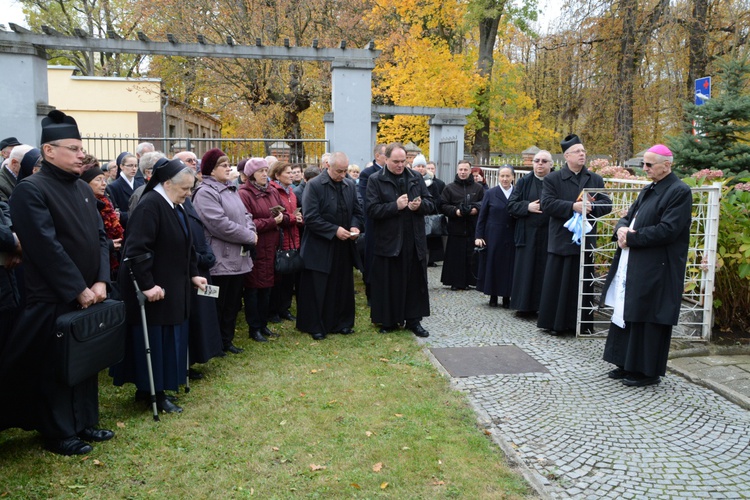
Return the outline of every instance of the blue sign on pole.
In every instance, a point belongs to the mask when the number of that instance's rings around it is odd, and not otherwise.
[[[695,80],[695,105],[703,105],[705,101],[709,100],[711,96],[711,77],[703,77]]]

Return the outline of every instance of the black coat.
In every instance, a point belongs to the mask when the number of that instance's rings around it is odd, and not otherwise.
[[[499,185],[487,191],[482,204],[476,229],[476,239],[485,239],[486,249],[480,258],[477,285],[477,290],[483,291],[487,295],[502,296],[506,297],[511,295],[514,265],[515,248],[514,239],[515,220],[511,217],[508,211],[508,199]]]
[[[659,182],[645,187],[629,210],[626,216],[620,219],[615,228],[613,241],[619,228],[628,227],[635,216],[634,232],[628,233],[627,244],[630,249],[626,277],[624,320],[628,322],[645,322],[672,325],[677,325],[684,286],[684,279],[690,235],[692,204],[692,194],[690,188],[672,173]],[[602,293],[602,304],[619,264],[622,250],[618,248]]]
[[[326,273],[330,273],[336,263],[332,259],[332,246],[339,242],[335,233],[340,226],[348,230],[352,227],[356,227],[362,232],[364,228],[364,221],[363,212],[357,198],[356,185],[353,180],[346,178],[341,181],[342,192],[346,214],[344,218],[346,222],[342,224],[335,222],[341,217],[337,210],[338,206],[338,198],[336,186],[326,171],[309,181],[305,189],[302,204],[304,216],[305,227],[300,250],[306,269]],[[353,261],[361,266],[354,240],[350,240],[350,247]]]
[[[115,208],[120,210],[120,222],[123,228],[125,228],[129,218],[129,202],[134,190],[145,184],[145,179],[141,176],[135,175],[132,189],[129,185],[122,175],[106,187],[106,191]]]
[[[0,400],[14,402],[5,406],[0,419],[0,430],[12,426],[39,430],[44,437],[58,439],[71,437],[85,428],[98,425],[97,376],[93,376],[70,388],[56,374],[63,341],[54,336],[56,317],[77,308],[77,295],[98,282],[109,283],[109,248],[93,190],[76,175],[43,161],[40,172],[18,183],[10,200],[14,228],[22,244],[27,302],[0,357]],[[7,383],[5,376],[12,377],[13,383]]]
[[[131,217],[132,224],[129,230],[123,254],[124,258],[133,258],[150,253],[151,257],[132,266],[136,279],[141,290],[147,290],[157,285],[165,289],[165,299],[145,303],[148,325],[178,325],[188,319],[192,288],[191,277],[198,276],[197,259],[193,246],[188,223],[188,232],[183,228],[176,211],[162,195],[155,191],[150,191],[142,197]],[[129,265],[125,263],[120,267],[119,280],[123,298],[126,302],[128,323],[135,325],[141,325],[140,309],[136,297],[134,288],[128,269]]]
[[[446,215],[448,219],[448,236],[463,236],[473,239],[476,226],[485,191],[481,184],[476,183],[471,175],[466,179],[462,180],[457,175],[454,181],[446,186],[441,195],[441,207],[442,213]],[[460,217],[456,214],[457,210],[464,210],[468,212],[475,207],[477,213],[473,215],[469,215],[462,213]]]
[[[20,297],[15,278],[15,274],[13,270],[0,265],[0,311],[3,315],[10,314],[16,310],[20,304]],[[10,254],[16,251],[16,244],[11,226],[10,211],[8,204],[4,202],[0,202],[0,253]],[[0,349],[2,349],[4,339],[0,339]],[[3,322],[0,326],[0,333],[5,333],[2,329]]]
[[[373,222],[369,217],[367,211],[368,204],[367,197],[367,187],[370,177],[384,168],[373,161],[372,165],[364,169],[360,174],[359,180],[357,187],[359,193],[359,197],[362,201],[364,220],[364,260],[362,267],[364,280],[369,284],[369,269],[371,268],[374,255],[375,241],[372,235],[373,227]]]
[[[580,254],[580,246],[572,241],[572,233],[564,225],[573,215],[573,205],[576,201],[583,188],[604,189],[604,183],[602,177],[590,171],[584,166],[578,175],[574,174],[565,164],[560,170],[552,172],[544,177],[544,184],[541,201],[542,211],[550,216],[548,246],[548,253],[566,256]],[[595,200],[591,216],[598,217],[608,214],[612,210],[611,199],[601,191],[593,195]],[[587,234],[586,241],[587,246],[594,247],[597,231],[597,225],[592,222],[593,228],[591,232]]]
[[[402,220],[401,213],[398,209],[396,201],[403,193],[396,177],[385,168],[371,176],[367,185],[366,210],[368,217],[372,220],[373,230],[368,233],[368,241],[374,240],[374,255],[389,257],[395,257],[401,252],[404,238],[403,231],[412,231],[419,260],[426,260],[427,253],[424,216],[433,212],[435,205],[421,175],[408,169],[404,169],[405,190],[410,201],[421,196],[421,205],[417,211],[412,211],[407,207],[403,208],[412,216],[407,219],[410,223],[410,227],[402,227]]]

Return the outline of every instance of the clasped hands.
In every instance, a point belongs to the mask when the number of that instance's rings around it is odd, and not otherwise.
[[[619,227],[616,232],[617,237],[617,241],[619,248],[624,249],[628,247],[627,242],[627,234],[630,232],[635,232],[626,227]]]
[[[360,234],[359,228],[353,227],[348,230],[342,227],[339,227],[336,232],[336,237],[341,240],[345,240],[350,239],[355,240]]]
[[[592,211],[595,200],[590,194],[586,194],[587,198],[586,205],[586,212],[588,215]],[[576,201],[573,205],[573,211],[578,213],[582,213],[583,205],[584,205],[583,201]]]
[[[411,210],[414,211],[418,210],[421,205],[421,197],[416,197],[410,202],[407,194],[402,194],[396,201],[398,210],[401,210],[407,207]]]

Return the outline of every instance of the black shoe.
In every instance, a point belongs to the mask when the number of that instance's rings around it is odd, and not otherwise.
[[[86,428],[77,435],[82,440],[90,442],[101,442],[106,441],[112,439],[115,435],[113,431],[104,429],[98,429],[92,427]]]
[[[492,307],[498,307],[498,297],[494,295],[491,295],[489,301],[489,306]]]
[[[628,372],[622,368],[618,367],[608,372],[608,377],[612,379],[618,380],[626,378],[629,374],[629,372]]]
[[[634,387],[642,387],[652,385],[656,385],[660,383],[660,376],[648,377],[644,375],[632,373],[622,379],[623,385]]]
[[[390,326],[382,325],[379,331],[379,333],[383,334],[392,332],[397,330],[399,326]]]
[[[149,391],[145,390],[137,390],[135,394],[135,402],[146,401],[150,406],[150,395]],[[174,395],[166,395],[166,398],[173,402],[178,401],[178,397]]]
[[[228,344],[230,345],[223,348],[224,352],[228,352],[234,354],[239,354],[245,351],[244,350],[244,349],[237,347],[233,344]]]
[[[258,330],[251,330],[249,334],[249,338],[257,342],[267,342],[267,341],[266,337],[264,337],[260,329],[256,329]]]
[[[279,316],[281,319],[289,321],[295,321],[297,318],[288,311],[285,311],[281,313],[280,312]]]
[[[502,306],[503,308],[508,309],[510,306],[510,297],[505,297],[505,296],[503,297]]]
[[[281,323],[282,320],[278,314],[274,314],[268,318],[268,321],[272,323]]]
[[[195,369],[191,368],[189,368],[188,373],[188,378],[191,380],[199,380],[204,378],[204,374]]]
[[[436,263],[435,262],[431,262],[427,264],[427,267],[438,267]]]
[[[347,335],[353,334],[356,332],[351,328],[343,328],[333,333]]]
[[[164,393],[158,393],[157,396],[157,409],[159,412],[170,413],[180,413],[183,411],[182,407],[178,406],[171,401]]]
[[[87,454],[93,451],[93,447],[89,444],[83,441],[79,437],[76,436],[65,439],[59,440],[45,440],[45,448],[50,451],[57,454],[66,456]]]
[[[429,337],[429,332],[425,329],[424,329],[420,323],[416,323],[411,325],[407,325],[407,329],[413,332],[416,336],[424,338]]]
[[[261,331],[261,333],[267,337],[281,338],[279,334],[272,331],[267,327],[263,327]]]
[[[325,333],[315,332],[316,333],[311,333],[311,336],[313,340],[323,340],[326,338],[326,334]]]

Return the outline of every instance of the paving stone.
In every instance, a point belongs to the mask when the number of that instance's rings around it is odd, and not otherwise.
[[[605,376],[612,367],[601,359],[604,343],[603,339],[577,339],[573,337],[553,337],[537,329],[533,321],[515,318],[512,311],[487,307],[484,295],[475,291],[452,292],[439,285],[440,267],[429,269],[432,315],[423,321],[432,336],[419,341],[432,348],[496,346],[513,345],[544,366],[550,373],[497,374],[452,379],[452,387],[464,392],[473,405],[489,417],[492,433],[517,445],[514,457],[541,480],[546,497],[555,498],[713,498],[711,493],[728,498],[745,498],[750,490],[750,413],[711,391],[670,373],[663,377],[661,384],[645,388],[629,388]],[[718,361],[703,365],[704,370],[725,370],[732,368]],[[694,358],[677,358],[669,363],[681,363]],[[553,473],[556,480],[544,479]]]

